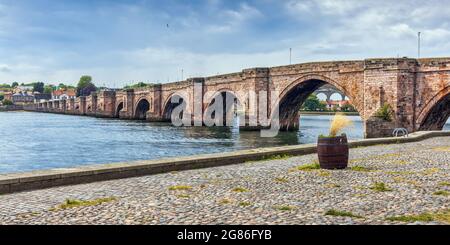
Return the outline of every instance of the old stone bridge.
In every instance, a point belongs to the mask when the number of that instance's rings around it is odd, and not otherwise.
[[[150,121],[168,121],[175,105],[171,101],[171,97],[182,93],[192,98],[186,100],[191,102],[186,109],[191,111],[195,108],[193,96],[203,96],[208,92],[214,91],[219,94],[232,94],[238,102],[248,109],[249,99],[237,94],[241,91],[279,91],[280,95],[279,108],[280,122],[283,130],[296,130],[299,126],[299,108],[308,96],[323,85],[330,84],[342,91],[350,100],[359,113],[365,125],[365,136],[369,138],[390,135],[395,127],[407,128],[411,132],[421,130],[441,130],[450,115],[450,58],[431,58],[425,59],[391,58],[389,59],[371,59],[351,61],[318,62],[276,67],[246,69],[241,72],[208,77],[194,78],[179,82],[153,85],[144,88],[114,91],[106,90],[93,93],[89,96],[66,100],[59,100],[37,103],[27,108],[35,111],[128,119],[142,119]],[[389,104],[393,111],[393,121],[385,121],[374,116],[376,112],[383,104]],[[201,102],[200,109],[206,111],[209,104]],[[245,110],[246,118],[259,116],[250,114],[250,110]],[[200,90],[194,89],[195,85],[200,86]]]

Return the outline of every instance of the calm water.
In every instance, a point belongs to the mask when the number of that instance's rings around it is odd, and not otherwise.
[[[174,127],[169,124],[91,118],[86,117],[24,112],[0,112],[0,173],[27,171],[41,169],[46,169],[70,167],[81,165],[161,158],[168,157],[229,151],[252,148],[309,143],[316,141],[318,135],[327,133],[331,116],[301,116],[301,131],[290,133],[283,132],[274,138],[259,138],[259,132],[240,132],[236,129],[196,127],[180,128]],[[349,138],[362,138],[363,133],[361,119],[357,117],[351,117],[355,124],[352,129],[346,130]],[[446,129],[450,129],[450,124],[446,124]]]

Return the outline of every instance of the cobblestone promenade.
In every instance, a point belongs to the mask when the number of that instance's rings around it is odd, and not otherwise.
[[[351,160],[349,169],[341,171],[331,171],[312,169],[317,155],[310,155],[288,158],[281,156],[277,159],[206,169],[194,170],[134,178],[55,188],[5,195],[0,195],[0,224],[387,224],[391,223],[398,224],[410,223],[417,224],[444,224],[450,221],[450,137],[440,137],[419,142],[399,145],[382,145],[352,149],[350,153]],[[67,200],[80,200],[80,202],[73,201],[61,206]]]

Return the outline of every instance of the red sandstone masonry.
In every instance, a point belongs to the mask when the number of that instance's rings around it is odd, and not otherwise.
[[[25,109],[45,112],[60,113],[131,119],[136,117],[138,103],[142,100],[148,100],[151,109],[146,114],[149,121],[169,120],[165,112],[168,103],[173,95],[185,91],[189,96],[189,111],[193,111],[194,84],[202,84],[202,97],[206,92],[217,91],[226,91],[236,95],[238,91],[252,91],[278,90],[281,94],[282,107],[279,112],[286,117],[280,120],[286,124],[284,128],[297,119],[298,115],[298,108],[312,91],[321,84],[329,83],[341,90],[349,97],[364,121],[366,137],[377,137],[384,136],[395,127],[405,127],[411,132],[419,130],[432,130],[441,129],[450,114],[450,58],[435,58],[423,59],[394,58],[390,59],[372,59],[348,61],[316,62],[268,68],[258,68],[246,69],[241,72],[214,76],[203,78],[195,78],[173,83],[153,85],[145,88],[119,91],[103,91],[97,94],[78,98],[73,102],[63,104],[57,101],[39,103]],[[394,122],[384,122],[373,118],[374,113],[385,103],[392,106],[394,113]],[[247,110],[246,118],[259,117],[248,113],[248,99],[240,96],[238,99]],[[209,104],[203,104],[204,111]]]

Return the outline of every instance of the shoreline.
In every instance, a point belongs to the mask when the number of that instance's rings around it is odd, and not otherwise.
[[[195,169],[206,168],[244,163],[246,162],[264,160],[276,157],[285,156],[298,156],[315,153],[316,151],[316,144],[306,144],[304,145],[299,145],[265,148],[260,148],[230,152],[199,155],[152,160],[104,164],[67,168],[44,170],[30,172],[6,174],[0,175],[0,194],[10,193],[33,190],[59,186],[89,183],[101,181],[134,177]],[[430,138],[437,137],[450,136],[450,131],[429,131],[427,132],[417,132],[410,134],[410,137],[394,138],[382,138],[355,140],[349,142],[349,147],[354,148],[385,144],[397,144],[421,141]]]
[[[323,112],[305,111],[300,111],[300,116],[303,115],[330,115],[330,116],[334,115],[338,113],[341,113],[347,116],[359,116],[359,113],[357,112]]]
[[[352,148],[350,152],[349,167],[344,170],[327,170],[311,168],[317,161],[317,154],[269,159],[241,164],[185,171],[177,171],[133,178],[128,178],[78,185],[71,185],[0,196],[0,224],[82,225],[86,224],[119,225],[271,225],[389,225],[397,224],[436,225],[450,224],[450,205],[447,195],[450,191],[448,182],[450,137],[436,137],[419,142],[396,145],[380,145]],[[67,200],[78,200],[70,208],[66,208]]]

